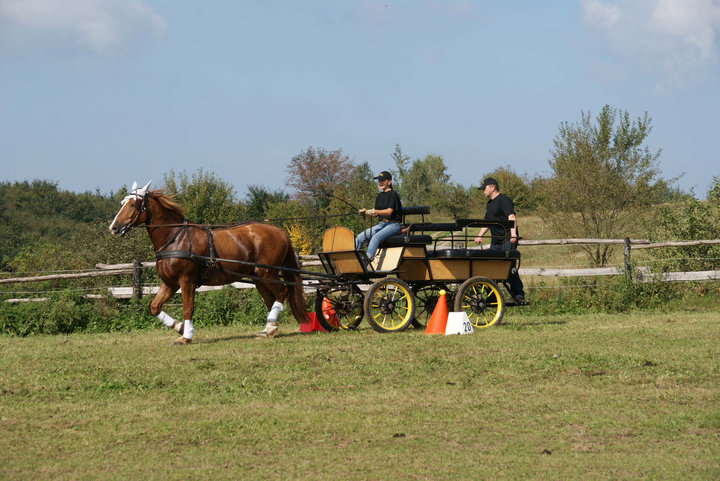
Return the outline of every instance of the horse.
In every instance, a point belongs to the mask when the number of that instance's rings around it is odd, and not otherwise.
[[[151,182],[140,188],[134,182],[130,192],[123,200],[120,209],[109,227],[110,232],[121,237],[137,226],[145,226],[155,250],[157,271],[162,283],[150,307],[150,313],[159,319],[164,325],[177,331],[181,336],[174,341],[175,346],[191,344],[193,337],[194,290],[201,285],[224,285],[242,279],[252,282],[263,299],[268,311],[265,328],[257,337],[273,338],[278,332],[277,316],[283,309],[283,303],[288,300],[294,317],[302,324],[308,321],[299,265],[288,234],[282,229],[265,223],[250,221],[234,224],[230,227],[211,231],[207,226],[190,223],[184,218],[184,209],[160,190],[148,190]],[[183,305],[183,322],[177,321],[162,310],[162,306],[177,290],[181,290]]]

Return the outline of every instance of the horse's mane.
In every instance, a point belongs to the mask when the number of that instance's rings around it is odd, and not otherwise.
[[[159,202],[166,208],[176,213],[183,218],[185,217],[185,209],[161,190],[153,190],[148,192],[149,195]],[[240,221],[232,223],[214,226],[215,227],[231,227],[249,224],[259,223],[261,221],[250,220],[248,221]]]
[[[184,208],[181,206],[162,191],[160,190],[153,190],[148,192],[152,197],[163,205],[167,209],[175,212],[179,215],[184,218],[185,214]]]

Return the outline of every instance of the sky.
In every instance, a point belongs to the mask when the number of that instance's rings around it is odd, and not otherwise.
[[[528,178],[551,175],[549,160],[561,122],[579,122],[583,113],[597,115],[606,104],[635,118],[648,114],[654,127],[645,144],[653,151],[662,150],[658,163],[664,179],[678,178],[673,185],[702,199],[715,176],[720,176],[720,73],[717,35],[720,31],[720,0],[587,0],[551,2],[499,0],[297,0],[0,0],[0,181],[49,180],[68,191],[112,193],[135,182],[160,186],[168,173],[208,171],[233,186],[241,199],[250,185],[285,190],[290,160],[310,147],[342,151],[356,163],[367,162],[374,171],[395,169],[392,154],[397,144],[412,160],[431,154],[443,156],[451,181],[464,186],[478,185],[484,174],[504,166]]]

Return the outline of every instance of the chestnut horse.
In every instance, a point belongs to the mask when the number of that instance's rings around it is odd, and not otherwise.
[[[112,233],[121,236],[139,224],[145,226],[155,250],[157,271],[162,283],[149,311],[166,325],[182,335],[174,343],[180,345],[192,343],[193,334],[194,292],[199,285],[222,285],[241,280],[248,280],[254,283],[268,309],[265,328],[257,337],[274,337],[277,332],[277,318],[285,300],[289,300],[292,314],[301,323],[308,322],[299,266],[288,235],[285,231],[272,225],[256,222],[241,223],[228,228],[210,231],[206,226],[189,223],[184,217],[184,210],[159,190],[148,191],[149,183],[140,189],[135,182],[129,195],[124,198],[120,209],[109,228]],[[183,304],[183,322],[177,321],[162,310],[162,305],[180,288]],[[279,280],[281,271],[284,282]]]

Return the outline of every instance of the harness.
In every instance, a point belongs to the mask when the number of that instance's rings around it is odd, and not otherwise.
[[[213,236],[209,227],[225,227],[239,224],[232,224],[212,226],[208,225],[190,224],[187,219],[183,219],[183,225],[175,224],[178,228],[171,238],[154,252],[156,260],[174,258],[187,259],[200,265],[201,269],[195,287],[201,286],[208,276],[211,269],[217,269],[222,273],[227,273],[251,281],[273,282],[288,285],[303,285],[302,282],[297,283],[275,279],[270,279],[249,274],[242,274],[231,271],[225,271],[221,262],[264,268],[296,273],[317,279],[334,278],[338,277],[326,274],[306,271],[289,267],[268,265],[254,262],[240,260],[219,258],[215,249]],[[152,214],[148,206],[148,193],[146,192],[142,198],[141,207],[133,206],[136,210],[136,214],[128,224],[118,234],[123,235],[133,228],[139,225],[142,214],[146,214],[144,225],[152,229],[160,226],[148,226]],[[208,244],[206,255],[192,253],[192,245],[190,237],[190,228],[196,228],[204,230],[207,236]],[[164,250],[175,243],[183,231],[186,235],[187,241],[187,250],[178,249]],[[171,227],[170,224],[163,227]]]
[[[179,227],[175,233],[165,244],[155,251],[156,260],[175,258],[187,259],[199,264],[202,268],[198,277],[197,284],[198,288],[206,280],[211,269],[216,268],[221,272],[225,272],[216,254],[212,232],[207,226],[190,226],[185,218],[182,226]],[[206,233],[208,241],[207,255],[200,255],[192,253],[192,247],[190,235],[190,227],[201,228]],[[164,249],[174,243],[182,232],[186,233],[187,245],[187,250],[181,250],[177,249],[164,251]]]

